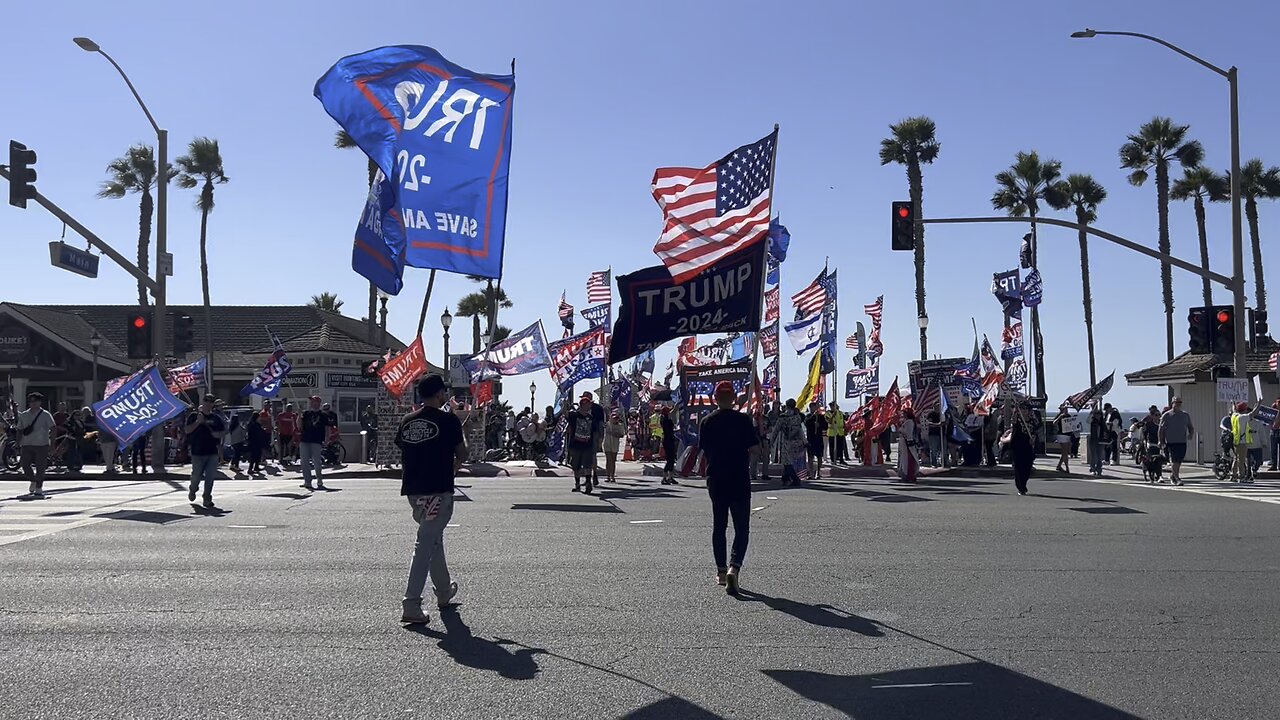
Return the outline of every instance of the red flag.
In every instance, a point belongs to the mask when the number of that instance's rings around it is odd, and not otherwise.
[[[405,390],[421,375],[427,371],[427,364],[421,337],[420,336],[401,353],[384,364],[378,375],[390,393],[398,398],[402,396]]]
[[[879,404],[873,416],[871,434],[878,435],[890,426],[898,422],[902,407],[902,399],[899,392],[897,378],[894,382]]]
[[[476,406],[483,406],[493,401],[493,381],[485,381],[483,382],[471,385],[471,393]]]

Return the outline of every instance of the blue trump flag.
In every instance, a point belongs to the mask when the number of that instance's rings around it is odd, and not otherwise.
[[[158,425],[182,413],[186,406],[169,391],[159,370],[153,366],[147,371],[138,373],[128,379],[106,400],[93,404],[92,408],[99,428],[108,432],[118,441],[120,447],[126,447]]]
[[[281,380],[288,375],[291,370],[291,365],[284,351],[278,349],[270,356],[264,366],[246,386],[241,391],[241,396],[258,395],[269,398],[275,397],[280,388]]]
[[[394,207],[394,187],[379,169],[371,186],[368,198],[355,232],[352,259],[352,269],[389,294],[396,295],[403,288],[403,274],[405,263],[405,232],[399,214]]]
[[[791,237],[787,228],[780,223],[780,217],[771,219],[768,236],[768,253],[770,258],[778,263],[785,261],[789,247]]]
[[[325,109],[382,171],[378,203],[387,206],[381,228],[387,253],[372,244],[365,264],[353,263],[357,270],[375,272],[374,266],[382,266],[382,279],[396,271],[395,249],[403,247],[402,265],[496,278],[501,275],[507,203],[507,183],[511,145],[514,75],[479,74],[450,62],[431,47],[405,45],[382,47],[338,60],[315,84],[314,93]],[[394,236],[397,229],[403,233],[403,244]],[[391,269],[378,260],[387,260]]]

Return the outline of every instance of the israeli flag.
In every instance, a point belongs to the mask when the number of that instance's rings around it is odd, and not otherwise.
[[[784,328],[797,354],[802,355],[817,348],[822,341],[824,328],[823,323],[824,313],[816,313],[807,318],[791,323],[786,324]]]

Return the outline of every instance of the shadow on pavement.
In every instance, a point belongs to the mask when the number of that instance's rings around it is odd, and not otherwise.
[[[281,493],[271,493],[259,495],[257,497],[287,499],[296,501],[299,500],[303,500],[312,497],[312,493],[301,493],[283,492]]]
[[[885,634],[878,623],[872,620],[855,615],[826,604],[808,604],[784,598],[779,598],[742,589],[736,597],[741,602],[760,602],[774,610],[785,613],[812,625],[846,630],[873,637],[880,637]]]
[[[652,703],[622,716],[623,720],[672,720],[676,719],[685,720],[723,720],[723,716],[713,713],[682,698],[672,696]]]
[[[507,679],[526,680],[534,678],[539,673],[539,667],[534,657],[547,651],[522,645],[513,641],[498,638],[491,640],[474,636],[470,628],[462,619],[456,607],[440,610],[440,617],[445,627],[443,632],[434,630],[424,625],[408,625],[405,629],[423,636],[438,640],[438,646],[460,665],[495,672]],[[513,651],[506,646],[514,646],[520,649]]]
[[[683,498],[687,496],[671,491],[668,487],[660,486],[641,486],[636,489],[619,488],[613,484],[609,484],[606,489],[597,490],[596,496],[602,499],[663,498]]]
[[[1142,511],[1123,506],[1114,506],[1098,507],[1064,508],[1071,511],[1081,512],[1089,514],[1106,515],[1135,514],[1145,514]]]
[[[562,504],[547,503],[547,504],[519,503],[511,505],[513,510],[530,510],[564,512],[603,513],[623,513],[624,511],[612,504],[592,505]]]
[[[874,718],[928,720],[953,720],[957,718],[981,718],[985,720],[1045,718],[1104,720],[1115,719],[1134,720],[1138,717],[1086,697],[990,663],[978,661],[966,663],[861,675],[840,675],[794,670],[764,670],[766,675],[805,698],[824,704],[853,718]]]
[[[97,515],[93,517],[107,519],[136,521],[162,525],[191,519],[189,516],[172,513],[152,511],[118,510]]]

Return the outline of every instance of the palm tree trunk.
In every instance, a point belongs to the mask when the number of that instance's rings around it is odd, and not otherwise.
[[[1201,266],[1204,271],[1209,271],[1209,253],[1206,226],[1206,215],[1203,197],[1196,195],[1194,202],[1195,215],[1197,223]],[[1213,305],[1211,281],[1206,277],[1202,277],[1203,304],[1208,307]]]
[[[1035,379],[1035,387],[1036,397],[1046,398],[1046,383],[1044,375],[1044,361],[1043,338],[1041,331],[1039,312],[1037,306],[1031,308],[1031,325],[1035,348],[1034,353]],[[1036,215],[1033,208],[1031,215],[1032,220],[1031,225],[1031,257],[1033,269],[1037,267],[1038,259],[1038,245]]]
[[[1095,349],[1094,342],[1090,270],[1088,254],[1087,234],[1084,227],[1088,223],[1087,216],[1083,208],[1077,207],[1077,222],[1079,226],[1079,240],[1082,276],[1082,296],[1087,343],[1090,378],[1090,386],[1097,384]]]
[[[485,311],[486,315],[485,336],[491,338],[492,336],[496,311],[497,299],[494,292],[493,282],[491,278],[486,285],[486,292],[487,302]]]
[[[214,374],[213,351],[214,353],[207,255],[207,226],[208,208],[211,204],[213,189],[211,183],[206,182],[202,190],[204,198],[202,204],[199,248],[205,331],[206,349],[206,391],[211,393]]]
[[[1160,160],[1156,165],[1158,212],[1158,234],[1159,252],[1167,255],[1171,254],[1171,245],[1168,222],[1169,184],[1167,162]],[[1167,261],[1161,259],[1161,279],[1162,295],[1166,319],[1166,339],[1167,359],[1172,360],[1174,356],[1173,323],[1173,305],[1171,267]],[[1171,385],[1168,392],[1172,393]]]
[[[1257,312],[1266,312],[1266,294],[1262,261],[1262,254],[1259,233],[1259,226],[1256,199],[1252,198],[1246,198],[1245,206],[1251,239],[1255,280],[1255,308]]]
[[[481,342],[480,323],[481,321],[480,314],[472,315],[473,329],[473,354],[479,353],[481,349]]]
[[[137,259],[138,268],[145,274],[150,274],[149,270],[148,253],[153,211],[153,202],[151,194],[149,190],[142,192],[140,200],[139,233]],[[142,281],[138,280],[137,285],[139,304],[146,307],[149,303],[146,288]]]
[[[914,229],[914,240],[915,282],[917,317],[927,317],[926,304],[924,226],[918,222]],[[908,164],[907,169],[910,197],[914,207],[916,218],[922,217],[922,177],[918,160],[913,157]],[[920,345],[920,357],[922,361],[928,360],[927,329],[923,327],[919,328]]]

